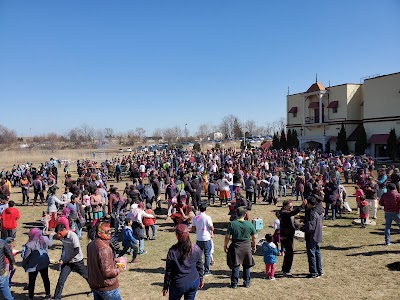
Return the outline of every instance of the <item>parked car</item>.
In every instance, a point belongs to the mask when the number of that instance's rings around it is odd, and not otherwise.
[[[132,147],[131,149],[130,147],[125,150],[128,152],[132,152]]]
[[[121,148],[120,147],[119,152],[123,152],[123,149]]]

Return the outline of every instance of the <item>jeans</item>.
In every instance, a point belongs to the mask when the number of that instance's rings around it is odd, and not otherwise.
[[[331,208],[332,214],[332,220],[335,220],[336,218],[336,205],[328,203],[326,203],[325,210],[325,220],[329,219],[328,218],[329,208]]]
[[[290,273],[293,262],[294,251],[293,248],[293,238],[284,238],[286,239],[281,239],[281,246],[284,248],[285,252],[283,263],[282,270],[284,273]]]
[[[143,254],[144,252],[144,239],[142,238],[143,239],[139,239],[139,254]]]
[[[204,269],[204,273],[206,274],[210,272],[210,266],[211,248],[211,240],[207,240],[209,241],[197,241],[196,243],[203,251],[205,256]]]
[[[309,270],[310,274],[316,276],[322,273],[322,261],[320,249],[320,245],[314,241],[312,240],[308,240],[310,241],[306,241],[307,255],[308,256]]]
[[[169,300],[179,300],[183,295],[185,300],[191,300],[195,299],[196,294],[200,283],[200,279],[199,278],[194,281],[188,285],[179,287],[180,286],[170,286],[169,291]]]
[[[94,300],[121,300],[120,294],[119,292],[119,288],[116,289],[108,291],[99,291],[93,290]]]
[[[66,263],[61,266],[61,271],[58,280],[55,292],[54,299],[55,300],[57,300],[61,299],[62,291],[65,283],[72,270],[80,275],[87,281],[88,277],[87,269],[83,262],[83,260],[80,261],[72,263]]]
[[[399,227],[400,229],[400,214],[395,212],[385,212],[385,221],[386,219],[385,226],[385,243],[388,244],[390,243],[390,232],[392,221],[395,221]]]
[[[10,291],[9,287],[9,283],[8,274],[1,276],[0,277],[0,291],[4,298],[4,299],[8,300],[12,300],[14,299]]]
[[[154,239],[156,236],[156,226],[153,224],[154,225],[146,226],[145,225],[146,237],[149,237],[149,229],[151,226],[152,231],[152,235]]]
[[[248,191],[246,191],[246,200],[251,201],[249,202],[253,201],[253,196],[254,192]],[[256,200],[254,200],[254,203],[256,203]]]
[[[22,195],[22,204],[25,204],[25,201],[27,205],[29,202],[29,190],[24,188],[21,189]]]
[[[231,285],[234,286],[238,285],[239,276],[239,272],[240,266],[237,266],[233,268],[231,274]],[[249,285],[250,283],[250,270],[251,266],[243,265],[243,271],[242,276],[245,285]]]
[[[29,279],[28,288],[29,298],[32,299],[33,299],[34,295],[35,284],[38,273],[40,272],[44,285],[46,295],[50,295],[50,283],[48,273],[48,268],[45,268],[38,271],[30,272],[28,274]]]
[[[282,197],[282,190],[285,198],[286,196],[286,192],[287,188],[286,185],[280,185],[279,188],[279,197]]]
[[[231,185],[229,186],[230,192],[230,201],[232,201],[233,197],[234,189],[233,185]]]

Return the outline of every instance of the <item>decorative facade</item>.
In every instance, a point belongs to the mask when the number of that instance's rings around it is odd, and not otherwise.
[[[348,83],[335,86],[325,87],[319,82],[313,83],[306,92],[287,96],[287,129],[296,130],[299,138],[300,149],[310,148],[335,149],[338,133],[343,123],[345,127],[350,151],[354,151],[357,129],[362,123],[366,131],[369,145],[368,151],[375,157],[386,157],[386,142],[391,128],[395,128],[398,135],[400,134],[400,72],[367,79],[361,84],[352,84]]]

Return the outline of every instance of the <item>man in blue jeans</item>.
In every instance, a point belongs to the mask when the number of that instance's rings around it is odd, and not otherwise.
[[[224,243],[224,250],[227,254],[227,261],[228,265],[231,270],[231,281],[230,288],[237,288],[239,277],[239,269],[241,264],[243,267],[243,274],[242,276],[244,281],[243,286],[247,288],[250,286],[250,269],[254,264],[254,260],[252,254],[256,252],[256,231],[252,223],[246,220],[244,220],[246,212],[243,207],[239,207],[236,213],[237,219],[229,223]],[[232,241],[228,248],[228,245],[230,240]]]
[[[210,263],[212,243],[213,232],[214,228],[213,223],[211,217],[206,214],[206,204],[201,204],[199,207],[200,213],[192,219],[192,231],[196,233],[196,243],[199,247],[199,248],[203,250],[205,258],[204,267],[204,276],[211,275],[210,268]]]
[[[389,183],[387,186],[387,192],[382,195],[379,201],[379,205],[384,206],[385,216],[385,245],[391,245],[390,238],[390,231],[392,222],[395,221],[400,229],[400,214],[399,212],[400,194],[397,192],[395,184]]]
[[[123,268],[123,264],[116,264],[114,258],[113,252],[110,246],[109,242],[111,235],[110,223],[100,222],[96,227],[96,238],[88,244],[87,249],[88,277],[88,281],[94,296],[94,300],[120,300],[119,286],[117,277]]]
[[[11,271],[15,268],[14,265],[15,264],[14,257],[11,250],[5,240],[0,240],[0,275],[1,273],[0,280],[0,291],[4,298],[4,299],[8,300],[12,300],[14,299],[10,291],[9,286],[9,280],[8,273],[5,269],[5,258],[6,256],[10,263],[9,267]]]
[[[309,197],[307,200],[307,209],[305,214],[305,218],[303,228],[302,228],[305,233],[306,246],[310,273],[306,278],[317,278],[323,275],[322,268],[322,261],[320,249],[320,244],[322,240],[322,231],[324,215],[324,211],[321,205],[319,205],[315,197]]]

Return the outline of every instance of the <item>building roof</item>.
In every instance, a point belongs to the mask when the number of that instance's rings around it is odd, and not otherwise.
[[[293,107],[287,112],[290,113],[297,113],[298,111],[298,107]]]
[[[355,129],[349,136],[347,139],[347,141],[355,141],[357,140],[357,136],[360,129],[362,125],[363,124],[359,124]]]
[[[332,101],[332,103],[331,101],[327,107],[328,108],[338,108],[338,101]]]
[[[387,139],[388,141],[389,134],[373,134],[368,141],[368,143],[375,144],[387,144]]]
[[[269,140],[265,142],[261,145],[261,148],[265,151],[267,151],[272,145],[272,141]]]
[[[319,108],[319,103],[317,102],[310,102],[309,106],[308,107],[308,108],[315,109]]]
[[[319,82],[315,82],[317,83],[312,84],[310,87],[306,92],[306,93],[310,93],[320,91],[324,91],[327,89]]]

